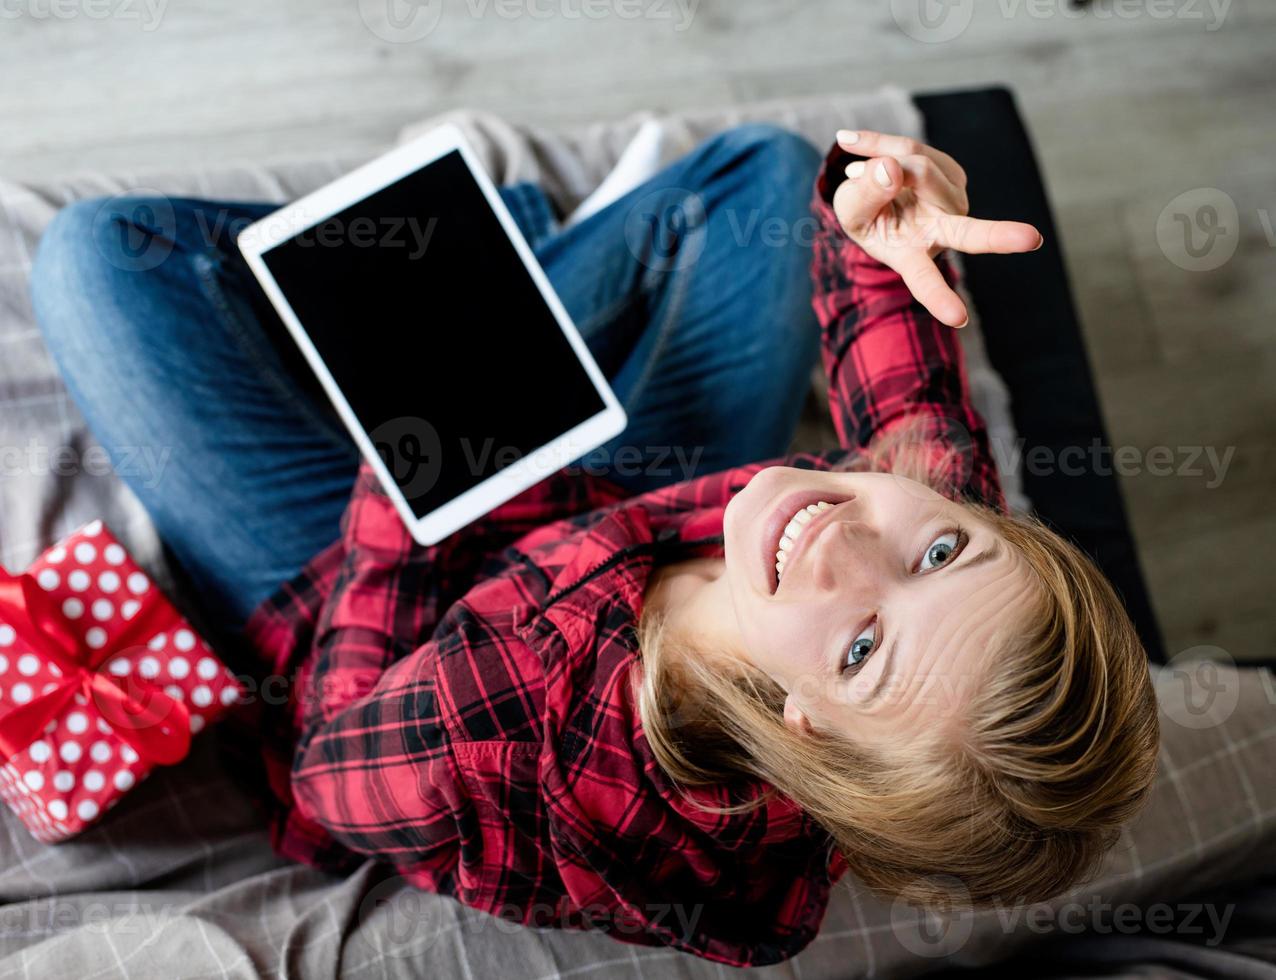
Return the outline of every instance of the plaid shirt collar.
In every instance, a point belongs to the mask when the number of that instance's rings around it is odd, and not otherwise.
[[[648,579],[654,566],[698,554],[721,553],[726,503],[678,512],[651,511],[637,499],[605,513],[580,538],[578,549],[553,580],[547,599],[529,618],[515,627],[515,632],[544,663],[564,655],[570,659],[591,657],[597,641],[596,624],[603,608],[616,605],[636,624],[641,616]],[[709,834],[721,828],[721,818],[694,805],[722,806],[741,802],[723,787],[676,788],[665,776],[647,746],[640,715],[634,711],[631,743],[648,754],[646,769],[657,789],[687,822]],[[790,841],[797,837],[824,838],[823,832],[795,803],[778,793],[762,809],[766,831],[748,846]],[[739,469],[739,490],[762,464]],[[751,795],[760,795],[770,787],[756,781]]]

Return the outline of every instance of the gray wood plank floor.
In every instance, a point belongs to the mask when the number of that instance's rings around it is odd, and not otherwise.
[[[582,121],[643,108],[693,107],[894,83],[923,91],[1003,81],[1015,88],[1036,139],[1053,197],[1114,445],[1148,450],[1184,447],[1210,447],[1229,463],[1221,480],[1203,459],[1201,476],[1144,465],[1122,479],[1146,572],[1172,653],[1211,644],[1237,658],[1276,657],[1276,516],[1270,507],[1276,480],[1276,8],[1267,0],[1104,0],[1082,15],[1059,0],[955,0],[945,5],[913,0],[474,0],[312,0],[63,0],[16,0],[0,9],[0,175],[24,179],[86,169],[128,169],[377,150],[406,122],[449,107],[473,106],[541,122]],[[1166,206],[1199,188],[1214,188],[1237,209],[1224,230],[1238,242],[1229,260],[1206,254],[1207,270],[1193,272]],[[433,28],[414,41],[386,29],[385,10],[397,10],[402,25]]]

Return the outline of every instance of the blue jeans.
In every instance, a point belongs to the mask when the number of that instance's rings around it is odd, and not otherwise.
[[[41,243],[31,280],[35,310],[49,348],[93,432],[142,503],[210,621],[236,631],[259,603],[337,537],[359,461],[358,451],[235,249],[234,235],[277,205],[129,198],[78,202],[59,213]],[[635,492],[786,451],[818,349],[818,327],[811,309],[809,197],[819,155],[807,142],[774,127],[748,126],[715,137],[617,203],[561,232],[543,193],[531,184],[504,188],[502,195],[629,416],[628,430],[589,460]],[[141,458],[163,461],[153,470],[121,463]]]

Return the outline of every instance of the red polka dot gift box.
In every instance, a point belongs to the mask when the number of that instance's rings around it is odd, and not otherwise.
[[[95,821],[157,765],[172,765],[187,755],[191,738],[241,697],[241,687],[200,636],[136,564],[101,521],[91,522],[43,554],[21,575],[0,571],[0,756],[0,795],[39,841],[56,842],[75,836]]]

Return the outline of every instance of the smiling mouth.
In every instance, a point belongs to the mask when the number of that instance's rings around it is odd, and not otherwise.
[[[787,497],[776,510],[768,523],[769,533],[766,538],[768,570],[772,594],[777,591],[786,568],[790,567],[802,550],[802,542],[815,536],[811,529],[821,526],[830,511],[853,497],[830,496],[827,492],[808,492]]]

